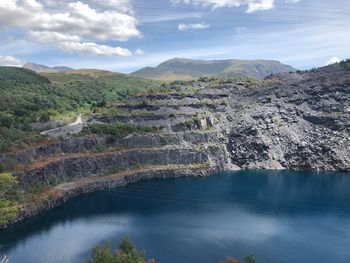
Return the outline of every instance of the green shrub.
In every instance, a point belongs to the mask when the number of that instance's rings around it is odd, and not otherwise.
[[[190,120],[186,120],[182,123],[189,129],[193,127],[192,126],[194,123],[192,119],[188,119]]]
[[[146,126],[142,126],[134,125],[124,122],[111,122],[113,123],[92,124],[84,127],[82,131],[81,132],[82,135],[97,134],[107,134],[112,135],[118,138],[121,138],[127,136],[128,134],[135,133],[144,133],[155,132],[159,131],[160,128],[156,127]]]
[[[345,59],[347,60],[344,60],[339,63],[342,68],[346,70],[350,70],[350,59]]]
[[[48,113],[46,112],[44,112],[40,114],[39,121],[43,123],[50,121],[50,117]]]
[[[18,166],[18,162],[16,160],[9,158],[6,159],[0,163],[0,173],[8,171],[12,171],[13,170]]]
[[[196,128],[199,128],[201,127],[201,122],[200,118],[196,117],[194,118],[193,119],[194,124],[198,127]]]
[[[19,195],[18,191],[16,187],[17,185],[17,181],[15,177],[8,173],[0,173],[0,225],[5,224],[15,218],[18,209],[17,204],[17,200],[18,202]]]
[[[27,192],[31,194],[35,194],[43,192],[49,189],[50,187],[47,185],[41,184],[37,183],[39,184],[31,185],[32,186],[28,187]]]
[[[256,261],[254,256],[252,255],[248,255],[250,256],[246,256],[244,260],[245,263],[255,263]]]
[[[110,242],[106,242],[100,246],[101,245],[96,245],[92,250],[92,256],[90,260],[85,261],[85,263],[142,263],[146,262],[144,252],[139,252],[135,247],[129,240],[128,238],[123,238],[119,245],[119,248],[112,253],[111,248]]]
[[[212,77],[207,76],[203,76],[204,77],[200,77],[198,80],[198,81],[203,82],[209,82],[217,80],[218,79],[212,76]]]
[[[95,149],[96,152],[104,152],[106,150],[106,146],[104,145],[98,144]]]
[[[137,161],[133,161],[130,166],[130,168],[134,169],[138,169],[142,167],[142,164],[141,163]]]

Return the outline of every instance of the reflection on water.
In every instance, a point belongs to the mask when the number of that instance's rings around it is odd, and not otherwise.
[[[240,171],[202,178],[183,178],[142,182],[122,188],[85,195],[70,201],[65,205],[15,225],[0,233],[0,253],[6,253],[10,258],[10,263],[21,262],[80,262],[89,257],[89,252],[93,245],[104,240],[111,240],[115,246],[124,235],[129,236],[139,248],[144,248],[150,257],[154,257],[161,262],[218,262],[230,255],[242,258],[249,254],[254,254],[259,262],[349,262],[350,254],[347,244],[350,238],[350,175],[345,173],[322,173],[279,171]]]

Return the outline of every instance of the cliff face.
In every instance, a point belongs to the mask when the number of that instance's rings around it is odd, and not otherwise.
[[[153,133],[130,134],[122,138],[107,134],[76,137],[68,137],[60,141],[35,147],[19,152],[0,155],[0,162],[11,160],[19,164],[14,174],[18,178],[21,189],[28,190],[43,186],[48,190],[41,194],[35,202],[24,203],[17,219],[21,219],[64,202],[70,197],[83,193],[116,186],[144,179],[190,175],[206,175],[214,172],[241,168],[300,169],[350,171],[350,72],[337,65],[301,73],[292,73],[272,76],[264,80],[237,80],[227,81],[211,79],[196,81],[173,83],[174,92],[166,94],[141,94],[129,97],[125,103],[117,103],[110,106],[115,114],[95,115],[89,119],[88,124],[119,121],[137,125],[155,126],[162,127],[161,131]]]
[[[204,131],[200,132],[189,132],[150,134],[131,134],[123,138],[115,138],[109,135],[76,137],[68,138],[61,141],[36,147],[21,152],[2,155],[3,160],[15,160],[22,165],[13,173],[18,179],[21,187],[25,189],[42,185],[51,187],[83,177],[93,177],[102,176],[107,174],[112,175],[122,171],[149,166],[184,165],[189,167],[201,164],[205,164],[218,171],[228,169],[228,155],[225,145],[222,145],[217,132],[211,131]]]
[[[234,92],[231,96],[238,98],[230,103],[233,109],[230,122],[229,147],[232,161],[241,167],[279,167],[295,169],[334,170],[350,170],[350,142],[349,135],[350,113],[350,72],[342,70],[338,64],[312,72],[276,76],[269,80],[275,83],[261,86],[249,91],[243,96],[240,92]],[[242,110],[237,108],[236,100],[244,103]]]
[[[132,103],[116,106],[128,114],[137,108],[139,115],[131,118],[126,115],[114,116],[96,116],[95,121],[108,122],[115,120],[121,120],[137,124],[163,126],[175,132],[209,129],[215,131],[222,140],[228,151],[230,159],[229,165],[237,166],[241,168],[275,168],[329,170],[350,170],[349,136],[350,114],[350,72],[337,64],[307,72],[276,75],[261,81],[221,81],[209,80],[205,82],[188,82],[180,87],[174,86],[181,94],[142,95],[131,99]]]
[[[26,187],[30,185],[46,184],[52,186],[64,182],[70,181],[78,177],[82,177],[97,176],[110,173],[111,174],[135,167],[139,167],[159,165],[187,165],[210,162],[208,155],[201,151],[189,149],[153,149],[141,149],[99,154],[86,155],[79,155],[68,157],[55,161],[49,163],[41,167],[28,171],[15,174],[22,186]]]
[[[116,121],[127,122],[131,124],[164,127],[162,132],[151,134],[131,134],[123,138],[116,138],[110,135],[96,135],[67,138],[61,141],[36,147],[20,152],[0,156],[0,160],[12,159],[23,165],[15,174],[24,187],[39,184],[54,185],[86,176],[98,176],[139,166],[156,165],[194,165],[200,163],[207,163],[219,170],[238,168],[275,168],[329,170],[350,170],[349,136],[350,122],[350,72],[335,65],[307,72],[277,75],[262,81],[225,81],[209,80],[200,82],[192,81],[175,85],[176,93],[164,94],[145,94],[129,97],[127,103],[112,105],[121,113],[112,115],[97,115],[90,118],[89,123],[108,123]]]

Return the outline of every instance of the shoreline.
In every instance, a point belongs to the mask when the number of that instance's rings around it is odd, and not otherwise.
[[[6,224],[0,226],[0,231],[4,230],[9,226],[39,214],[43,212],[62,205],[71,199],[85,194],[110,189],[124,186],[141,181],[155,179],[162,179],[183,177],[192,176],[206,176],[224,171],[222,169],[205,165],[186,166],[182,165],[168,165],[164,166],[155,166],[139,169],[120,172],[112,175],[91,177],[83,177],[71,182],[60,184],[44,192],[37,194],[37,200],[27,203],[20,207],[15,218]]]
[[[219,172],[224,172],[242,170],[276,170],[283,171],[287,170],[298,171],[306,171],[319,173],[326,172],[349,173],[350,171],[346,169],[342,170],[319,170],[289,169],[287,168],[281,169],[261,168],[257,169],[232,169],[226,169],[216,166],[210,166],[206,164],[191,165],[193,166],[183,165],[174,165],[152,166],[144,168],[123,171],[110,175],[83,177],[73,181],[60,184],[46,191],[37,194],[36,196],[37,200],[23,204],[18,210],[16,218],[4,225],[0,225],[0,232],[9,226],[64,204],[70,200],[81,195],[99,191],[121,187],[144,180],[161,179],[175,178],[192,176],[197,177],[209,176]]]

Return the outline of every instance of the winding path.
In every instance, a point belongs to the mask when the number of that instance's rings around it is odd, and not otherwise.
[[[79,133],[82,129],[84,125],[84,121],[82,119],[82,114],[79,114],[75,122],[71,123],[66,126],[61,127],[53,129],[48,130],[40,133],[42,135],[47,135],[53,137],[66,136],[69,134]]]

